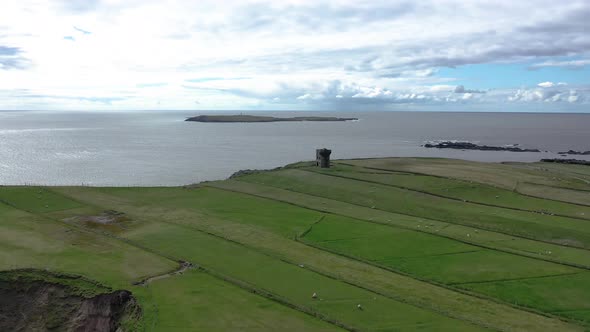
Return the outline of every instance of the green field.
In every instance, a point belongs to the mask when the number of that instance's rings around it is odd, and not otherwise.
[[[331,169],[319,169],[302,162],[279,170],[245,175],[234,179],[181,187],[127,188],[62,187],[0,187],[0,271],[28,268],[78,275],[110,289],[126,289],[132,292],[142,309],[141,317],[123,327],[135,331],[417,331],[579,331],[590,330],[590,204],[585,204],[590,192],[590,171],[577,165],[505,163],[499,164],[423,158],[391,158],[359,160],[337,160]],[[191,262],[191,268],[181,268],[180,261]]]

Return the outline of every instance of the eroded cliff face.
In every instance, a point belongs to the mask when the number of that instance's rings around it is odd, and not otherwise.
[[[60,331],[101,332],[122,331],[121,325],[123,318],[139,314],[139,308],[135,300],[130,292],[122,290],[86,297],[79,294],[68,286],[40,281],[0,280],[0,331]]]

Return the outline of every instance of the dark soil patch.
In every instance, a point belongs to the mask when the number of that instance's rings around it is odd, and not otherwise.
[[[141,311],[130,291],[120,290],[97,294],[92,294],[98,291],[103,291],[107,288],[70,276],[60,276],[42,271],[38,271],[38,277],[33,275],[30,270],[21,275],[10,272],[0,273],[0,331],[49,331],[108,332],[121,331],[121,324],[124,320],[131,321],[138,319]],[[82,289],[89,286],[90,291]]]
[[[112,210],[107,210],[96,216],[77,216],[68,219],[73,220],[81,222],[93,223],[106,225],[107,224],[111,224],[118,223],[129,220],[124,213]]]

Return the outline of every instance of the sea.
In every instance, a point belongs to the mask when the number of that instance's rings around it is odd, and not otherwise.
[[[404,112],[247,112],[243,114],[282,116],[323,116],[356,117],[359,121],[337,122],[212,123],[185,122],[187,117],[203,114],[239,114],[240,112],[199,111],[123,111],[115,112],[71,111],[65,112],[43,111],[0,111],[0,185],[52,185],[121,186],[176,186],[226,178],[236,171],[244,169],[268,169],[303,160],[314,160],[316,148],[330,148],[333,159],[385,157],[445,157],[490,162],[515,161],[531,162],[546,158],[560,157],[557,152],[570,150],[590,150],[590,114],[536,113]],[[499,146],[518,144],[521,148],[538,148],[544,152],[538,153],[430,149],[422,147],[425,142],[446,140],[467,141],[479,144]],[[573,158],[590,160],[590,156],[568,156]]]

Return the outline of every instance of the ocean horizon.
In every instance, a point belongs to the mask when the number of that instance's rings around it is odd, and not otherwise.
[[[182,111],[129,111],[107,112],[47,111],[0,111],[0,185],[26,185],[153,186],[174,186],[226,178],[236,171],[244,169],[268,169],[299,161],[314,159],[316,148],[330,148],[334,159],[392,157],[439,157],[491,162],[513,161],[530,162],[559,157],[558,152],[570,150],[585,151],[590,150],[590,113],[532,113],[371,111],[360,112],[348,111],[193,111]],[[336,122],[240,123],[201,123],[184,121],[188,116],[212,114],[260,114],[283,117],[303,115],[358,117],[358,121]],[[536,148],[543,152],[470,151],[439,149],[428,149],[420,146],[427,142],[447,140],[464,141],[494,146],[517,145],[523,148]],[[568,156],[572,158],[588,160],[590,156]]]

